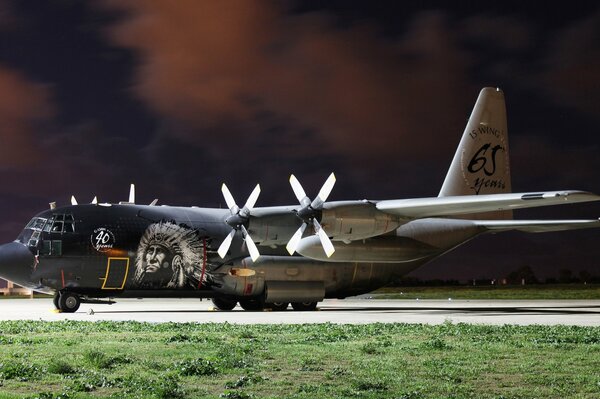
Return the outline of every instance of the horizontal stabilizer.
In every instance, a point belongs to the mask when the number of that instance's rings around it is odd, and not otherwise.
[[[581,229],[592,228],[596,228],[600,227],[600,220],[505,220],[495,220],[481,221],[479,220],[474,222],[477,226],[482,227],[491,232],[498,232],[514,230],[531,233],[538,233]]]
[[[580,191],[555,191],[553,192],[521,193],[457,196],[422,198],[414,199],[384,200],[376,203],[376,208],[384,212],[408,218],[420,218],[459,215],[504,210],[508,210],[593,201],[600,201],[600,196],[592,193]]]

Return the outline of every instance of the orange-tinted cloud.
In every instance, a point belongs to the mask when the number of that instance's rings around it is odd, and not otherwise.
[[[26,166],[35,162],[39,143],[34,139],[36,125],[51,115],[51,109],[48,99],[47,89],[40,85],[31,82],[18,73],[7,68],[0,66],[0,168]]]
[[[457,141],[468,109],[464,100],[467,60],[458,49],[442,15],[426,14],[417,17],[405,36],[397,42],[385,41],[372,26],[356,26],[346,29],[333,28],[322,14],[288,16],[276,3],[237,1],[219,2],[130,0],[107,3],[128,11],[128,16],[110,31],[111,38],[118,44],[134,49],[139,55],[140,62],[133,91],[161,115],[179,119],[205,131],[233,122],[243,127],[231,139],[241,140],[245,134],[256,134],[252,121],[256,114],[265,111],[293,121],[297,126],[316,131],[315,153],[325,147],[355,159],[381,160],[396,156],[432,155],[445,150],[440,143]],[[476,90],[471,91],[467,104],[476,99]],[[433,139],[438,145],[430,146]]]

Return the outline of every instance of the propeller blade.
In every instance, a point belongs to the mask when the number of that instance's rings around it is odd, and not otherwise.
[[[245,205],[244,204],[244,209],[250,210],[253,208],[257,201],[259,195],[261,191],[260,186],[258,183],[248,198]]]
[[[295,195],[298,200],[303,205],[303,201],[307,196],[300,183],[294,175],[292,173],[289,180]]]
[[[219,247],[217,252],[222,259],[225,258],[226,255],[230,247],[232,241],[235,234],[235,230],[231,230],[229,234],[226,236],[224,240]]]
[[[335,174],[332,172],[324,184],[319,192],[318,197],[324,202],[326,201],[332,190],[335,184],[336,180]]]
[[[130,186],[129,200],[128,202],[132,204],[135,204],[135,184],[132,183]]]
[[[91,204],[96,204],[98,203],[97,196],[95,196],[92,201]]]
[[[321,226],[316,219],[313,219],[313,223],[318,235],[324,250],[328,258],[335,252],[335,249],[331,241],[324,230]]]
[[[237,206],[233,197],[226,185],[223,182],[222,187],[222,189],[221,189],[225,200],[228,207],[228,209],[233,210],[231,209],[237,208]],[[237,213],[237,211],[235,212],[232,211],[232,213]]]
[[[336,180],[334,173],[331,173],[319,192],[318,196],[314,200],[310,205],[315,209],[320,209],[325,201],[326,201],[332,190],[335,184]]]
[[[251,237],[244,226],[242,224],[241,228],[244,234],[245,238],[245,242],[253,262],[257,260],[259,258],[260,254],[256,245],[253,241]]]
[[[72,194],[71,200],[71,204],[75,206],[76,205],[78,205],[78,203],[75,197]]]
[[[307,224],[306,223],[302,223],[300,227],[294,234],[286,246],[286,248],[289,254],[292,255],[294,254],[298,245],[307,226]]]

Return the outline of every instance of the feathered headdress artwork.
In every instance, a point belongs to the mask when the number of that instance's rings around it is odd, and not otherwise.
[[[146,274],[146,264],[145,255],[149,247],[153,245],[159,245],[164,248],[169,252],[171,259],[171,266],[173,273],[173,277],[165,288],[176,288],[188,285],[197,288],[201,279],[206,282],[206,274],[202,275],[204,246],[198,234],[195,230],[175,224],[171,222],[161,222],[149,225],[142,237],[138,246],[136,261],[136,269],[134,279],[134,284],[141,285]]]

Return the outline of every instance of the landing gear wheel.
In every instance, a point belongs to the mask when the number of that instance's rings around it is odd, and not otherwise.
[[[313,311],[316,309],[317,305],[318,302],[292,302],[291,304],[294,310],[297,311]]]
[[[239,303],[242,308],[247,311],[258,311],[263,310],[265,304],[261,301],[256,299],[246,299],[244,300],[240,300]]]
[[[230,311],[235,308],[236,304],[237,306],[237,301],[225,298],[218,298],[216,297],[211,299],[214,305],[218,310],[223,311]]]
[[[283,311],[287,310],[289,303],[287,302],[272,302],[274,303],[269,303],[265,304],[265,308],[270,309],[274,311]]]
[[[81,303],[81,300],[79,296],[75,294],[67,292],[62,292],[58,300],[58,308],[63,312],[68,313],[72,313],[77,311]]]
[[[53,302],[55,309],[59,310],[59,304],[60,292],[58,291],[56,291],[53,298]]]

